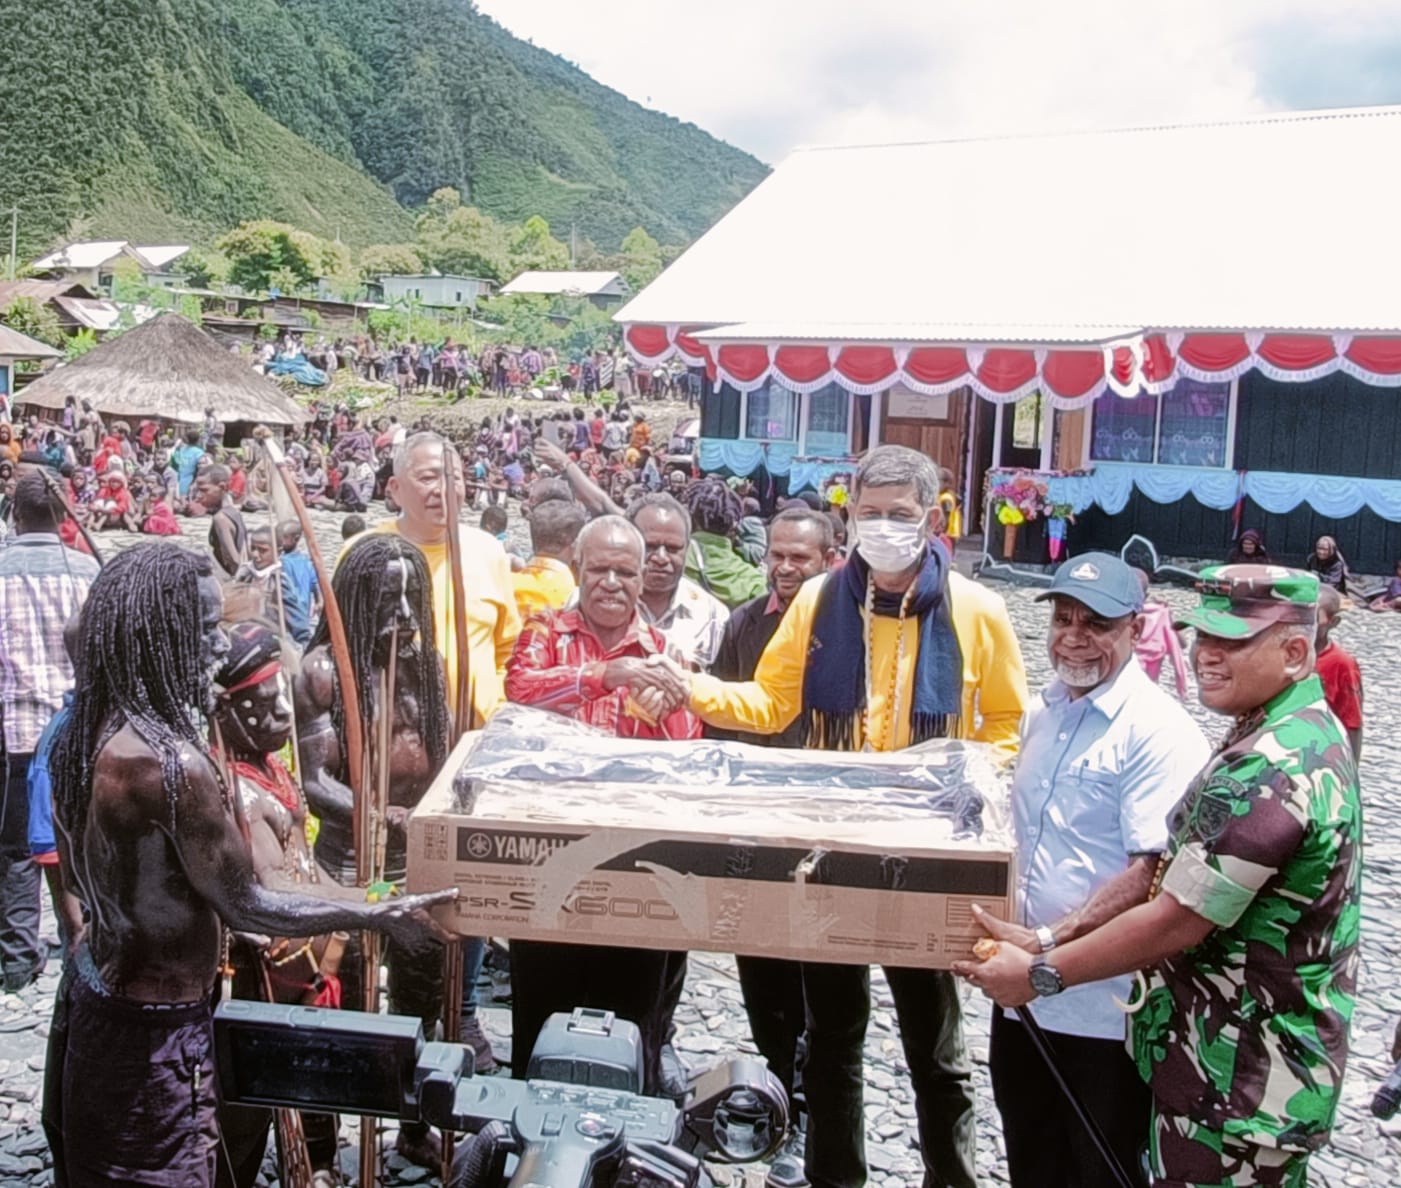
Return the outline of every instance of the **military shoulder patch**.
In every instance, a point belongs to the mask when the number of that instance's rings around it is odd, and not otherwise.
[[[1191,808],[1190,821],[1192,830],[1203,842],[1210,843],[1220,838],[1233,817],[1247,813],[1251,790],[1249,786],[1227,776],[1215,776],[1199,791]]]

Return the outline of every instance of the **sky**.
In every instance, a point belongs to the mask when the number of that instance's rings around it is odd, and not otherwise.
[[[694,124],[772,164],[800,145],[906,141],[1025,132],[1064,131],[1221,119],[1277,110],[1401,103],[1401,3],[1391,0],[1047,0],[551,0],[477,0],[477,7],[517,35],[558,54],[637,101]]]

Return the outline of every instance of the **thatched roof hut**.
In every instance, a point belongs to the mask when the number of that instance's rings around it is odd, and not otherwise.
[[[185,424],[199,424],[210,406],[221,421],[276,425],[301,424],[308,415],[274,383],[252,369],[246,359],[223,348],[208,333],[174,312],[164,312],[104,343],[26,387],[19,398],[23,403],[60,409],[68,396],[89,401],[100,414],[133,417],[154,417]]]

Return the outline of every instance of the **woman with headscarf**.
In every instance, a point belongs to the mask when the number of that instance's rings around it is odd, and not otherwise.
[[[1341,594],[1347,593],[1348,570],[1345,560],[1338,550],[1335,539],[1330,536],[1325,535],[1318,538],[1314,550],[1305,561],[1304,568],[1316,574],[1320,583],[1333,587]]]
[[[1245,529],[1229,553],[1227,560],[1227,564],[1271,564],[1271,558],[1264,544],[1262,534],[1256,529]]]

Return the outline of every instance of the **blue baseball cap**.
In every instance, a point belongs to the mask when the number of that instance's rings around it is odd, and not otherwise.
[[[1066,560],[1055,572],[1051,586],[1036,597],[1037,601],[1058,597],[1072,598],[1104,618],[1117,618],[1142,611],[1143,593],[1138,572],[1119,557],[1105,552],[1089,552]]]

